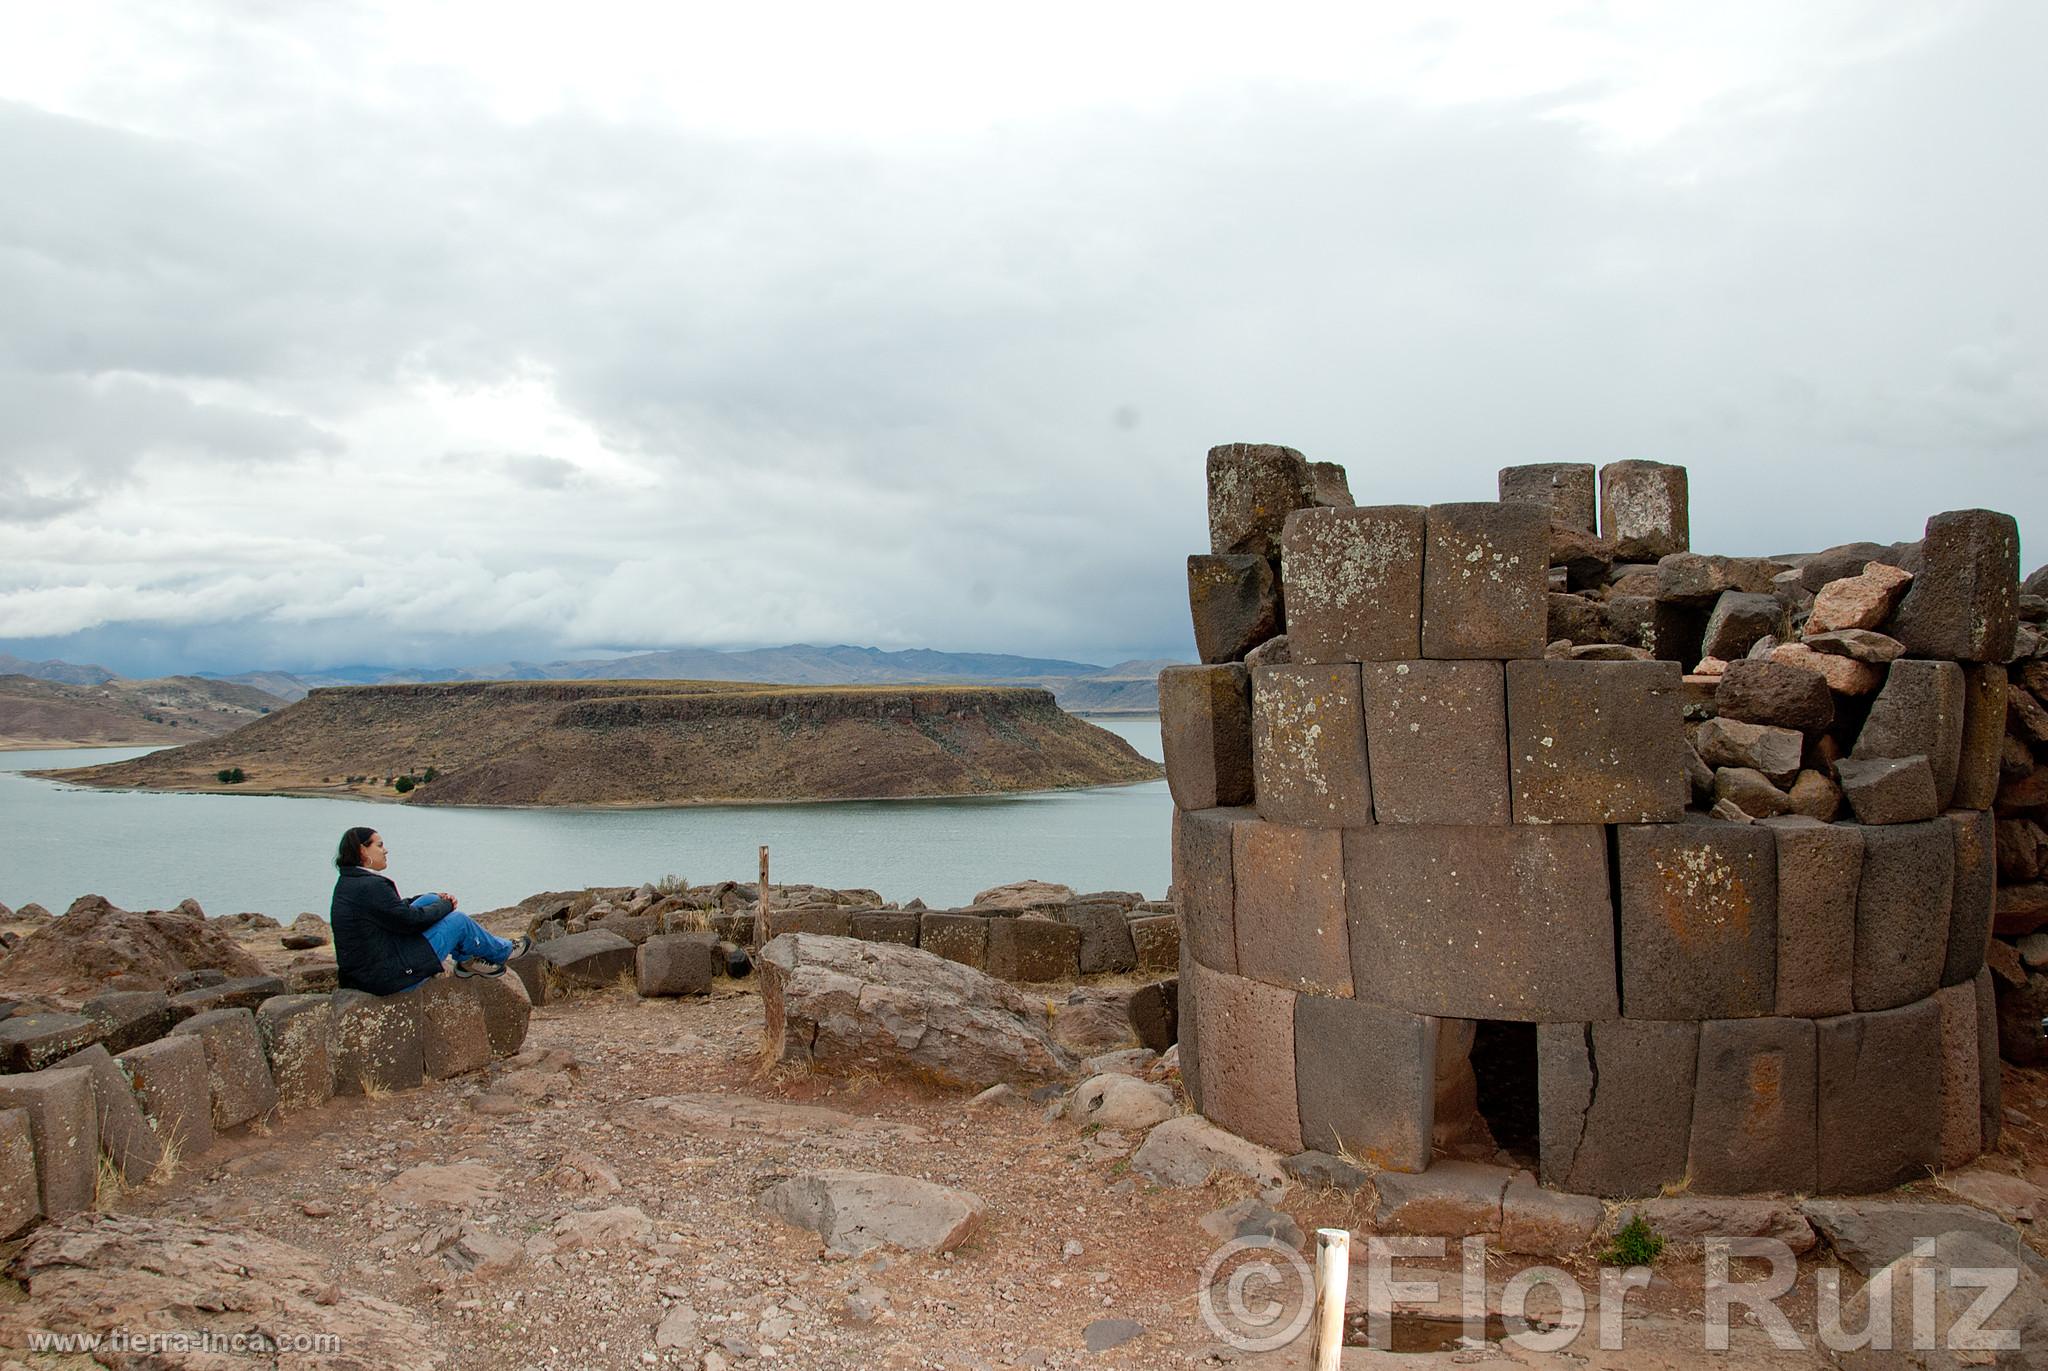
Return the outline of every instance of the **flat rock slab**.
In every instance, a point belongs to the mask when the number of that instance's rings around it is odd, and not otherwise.
[[[1301,510],[1289,516],[1281,542],[1289,653],[1297,663],[1362,662],[1409,659],[1421,656],[1421,619],[1425,513],[1420,505]]]
[[[1682,673],[1676,662],[1545,661],[1508,662],[1505,676],[1514,819],[1521,824],[1579,824],[1672,822],[1683,814],[1688,796],[1686,739],[1681,709]]]
[[[1407,660],[1369,663],[1360,668],[1374,819],[1381,823],[1462,824],[1504,824],[1510,820],[1507,724],[1504,675],[1498,662]]]
[[[1250,804],[1254,791],[1249,673],[1243,665],[1236,664],[1167,667],[1157,677],[1163,756],[1170,792],[1176,806],[1183,811]]]
[[[1605,1215],[1605,1206],[1595,1196],[1561,1193],[1543,1188],[1524,1175],[1510,1181],[1503,1197],[1499,1246],[1505,1252],[1539,1256],[1568,1256],[1582,1251],[1591,1243]]]
[[[2015,1228],[1983,1210],[1969,1206],[1866,1199],[1821,1200],[1812,1198],[1800,1203],[1800,1212],[1812,1223],[1840,1260],[1865,1277],[1909,1253],[1916,1242],[1950,1232],[1968,1233],[1988,1240],[2002,1252],[2018,1256],[2036,1271],[2048,1270],[2048,1261],[2030,1251]]]
[[[1153,1128],[1132,1158],[1132,1169],[1159,1184],[1180,1188],[1204,1187],[1217,1174],[1248,1176],[1271,1198],[1286,1189],[1288,1182],[1282,1154],[1240,1137],[1197,1115],[1188,1115],[1169,1120]]]
[[[2048,1284],[2038,1272],[2018,1264],[2001,1246],[1974,1233],[1950,1232],[1886,1266],[1842,1306],[1839,1327],[1857,1329],[1870,1343],[1840,1354],[1837,1363],[1845,1371],[1917,1371],[1923,1367],[2039,1366],[2041,1348],[2048,1343]],[[1987,1275],[2016,1276],[2010,1287],[1987,1286]]]
[[[1378,1232],[1454,1237],[1501,1231],[1504,1195],[1516,1173],[1502,1167],[1459,1161],[1441,1161],[1420,1174],[1382,1173],[1375,1178],[1378,1200],[1374,1213],[1374,1226]]]
[[[99,1146],[96,1102],[91,1069],[76,1065],[0,1077],[0,1110],[21,1110],[27,1114],[34,1146],[34,1165],[40,1191],[40,1212],[53,1219],[91,1208],[96,1194]]]
[[[214,1129],[228,1129],[264,1116],[277,1106],[277,1094],[253,1012],[246,1008],[222,1008],[195,1015],[174,1027],[173,1035],[198,1037],[205,1050]]]
[[[116,1056],[139,1044],[164,1036],[176,1021],[167,995],[159,991],[118,991],[93,997],[82,1004],[80,1012],[99,1026],[102,1044]]]
[[[1692,1020],[1772,1013],[1777,981],[1777,856],[1772,831],[1751,825],[1701,821],[1662,825],[1624,825],[1618,830],[1622,1003],[1629,1017]]]
[[[973,1236],[984,1220],[985,1202],[970,1192],[910,1177],[852,1170],[807,1171],[768,1188],[758,1199],[763,1210],[793,1225],[819,1233],[829,1254],[854,1256],[882,1247],[933,1253],[949,1252]]]
[[[419,1164],[402,1171],[382,1187],[381,1196],[390,1204],[414,1208],[439,1208],[464,1209],[474,1205],[494,1194],[502,1181],[499,1173],[479,1163]]]
[[[50,1011],[12,1014],[0,1021],[0,1072],[31,1072],[39,1070],[98,1041],[103,1029],[96,1020],[85,1015]]]
[[[281,978],[269,975],[227,979],[215,985],[194,989],[170,997],[171,1009],[180,1019],[221,1009],[244,1008],[252,1010],[264,1000],[272,996],[287,993],[288,988]]]
[[[336,1095],[378,1094],[418,1087],[424,1079],[422,1026],[417,998],[408,994],[381,997],[354,990],[339,990],[331,996],[334,1035],[331,1050]]]
[[[169,1036],[131,1048],[119,1055],[120,1066],[131,1081],[138,1100],[163,1144],[190,1158],[210,1150],[214,1141],[204,1047],[196,1038]]]
[[[1072,1068],[1072,1059],[1050,1036],[1051,1019],[1042,996],[1035,999],[986,974],[917,948],[806,934],[782,934],[759,954],[767,1038],[772,1059],[811,1063],[825,1070],[909,1071],[958,1086],[980,1089],[995,1083],[1060,1079]]]
[[[1785,1243],[1796,1255],[1811,1251],[1818,1241],[1813,1225],[1802,1215],[1795,1200],[1687,1195],[1649,1198],[1616,1212],[1612,1226],[1618,1229],[1638,1214],[1666,1243],[1666,1255],[1674,1257],[1697,1256],[1708,1238],[1767,1238]]]

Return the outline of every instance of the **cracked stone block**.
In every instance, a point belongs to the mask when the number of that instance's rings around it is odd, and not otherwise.
[[[1252,735],[1249,674],[1241,664],[1168,667],[1158,677],[1164,763],[1174,805],[1185,811],[1249,804],[1253,797]]]
[[[1441,1017],[1529,1021],[1606,1019],[1618,1013],[1605,831],[1599,827],[1381,825],[1344,832],[1345,881],[1354,985],[1359,999]]]
[[[1997,1000],[1992,970],[1987,966],[1979,971],[1972,984],[1977,1010],[1977,1041],[1979,1053],[1980,1097],[1980,1147],[1987,1152],[1998,1146],[2003,1121],[2002,1081]]]
[[[1687,748],[1682,711],[1682,673],[1670,662],[1547,661],[1509,662],[1505,669],[1509,750],[1514,818],[1520,824],[1656,823],[1676,821],[1684,812],[1688,795]]]
[[[1198,969],[1195,1011],[1198,1040],[1228,1046],[1201,1060],[1201,1111],[1216,1124],[1246,1139],[1288,1155],[1302,1151],[1294,1046],[1294,992],[1224,973]],[[1184,1025],[1188,1012],[1184,1001],[1181,1012]]]
[[[1130,918],[1129,930],[1135,950],[1138,972],[1171,972],[1178,966],[1181,937],[1181,919],[1178,915],[1166,914]]]
[[[1937,810],[1951,805],[1957,784],[1965,723],[1967,696],[1964,672],[1955,662],[1900,659],[1892,663],[1849,755],[1858,759],[1927,757],[1934,780]]]
[[[1964,667],[1964,719],[1953,805],[1963,809],[1990,809],[1994,804],[2000,780],[1999,770],[2008,704],[2006,667],[1994,664],[1972,664]]]
[[[1327,665],[1261,667],[1252,674],[1253,759],[1256,807],[1262,819],[1335,828],[1372,822],[1372,804],[1358,665]]]
[[[15,1013],[0,1021],[0,1072],[30,1072],[39,1070],[94,1043],[99,1037],[101,1028],[95,1020],[84,1015],[53,1011],[36,1011],[24,1013]]]
[[[1863,827],[1865,858],[1858,898],[1854,998],[1856,1010],[1884,1010],[1927,998],[1938,987],[1945,962],[1955,882],[1956,843],[1953,826],[1944,818],[1924,822]]]
[[[1258,555],[1196,555],[1188,557],[1187,580],[1197,655],[1203,663],[1224,663],[1241,660],[1247,652],[1281,633],[1285,627],[1278,579],[1270,561]]]
[[[1672,553],[1689,551],[1689,501],[1687,473],[1685,467],[1645,461],[1624,461],[1604,465],[1599,472],[1602,537],[1614,543],[1620,560],[1652,562]]]
[[[1550,523],[1590,535],[1597,531],[1597,500],[1598,482],[1596,466],[1589,463],[1540,463],[1501,468],[1497,478],[1498,495],[1501,502],[1533,504],[1544,509]]]
[[[1541,1256],[1567,1256],[1580,1252],[1592,1243],[1606,1210],[1599,1199],[1584,1194],[1561,1194],[1541,1188],[1537,1183],[1524,1177],[1511,1180],[1504,1194],[1499,1248],[1508,1253]]]
[[[1982,509],[1943,512],[1926,521],[1919,566],[1886,631],[1916,656],[1962,662],[2004,662],[2012,655],[2018,622],[2019,538],[2016,521],[2009,515]]]
[[[1426,512],[1421,657],[1433,659],[1541,659],[1547,642],[1549,522],[1545,511],[1525,504],[1466,503],[1431,505]]]
[[[41,1217],[41,1198],[34,1151],[32,1128],[28,1111],[20,1108],[0,1109],[0,1240],[10,1239],[24,1232]]]
[[[333,1095],[332,1038],[332,1006],[330,996],[323,994],[278,995],[263,1002],[256,1010],[257,1026],[277,1093],[277,1108],[290,1113],[325,1102]]]
[[[1080,938],[1074,961],[1081,975],[1120,974],[1135,969],[1137,962],[1136,950],[1123,909],[1113,904],[1077,902],[1060,911],[1061,921],[1079,931]],[[991,924],[991,966],[994,959],[995,920]]]
[[[926,912],[921,917],[919,947],[936,955],[981,970],[987,970],[988,920],[985,916],[948,912]]]
[[[231,1128],[268,1114],[277,1106],[277,1096],[252,1009],[236,1007],[205,1011],[181,1022],[173,1030],[173,1035],[198,1036],[205,1051],[213,1122],[216,1131]]]
[[[187,1158],[210,1150],[214,1141],[204,1045],[190,1036],[167,1036],[131,1048],[118,1055],[119,1064],[132,1083],[135,1094],[162,1144],[176,1148]]]
[[[419,1087],[424,1079],[423,1031],[418,998],[408,994],[381,997],[354,990],[338,990],[331,997],[334,1037],[330,1049],[336,1095],[379,1094]]]
[[[637,992],[644,997],[664,997],[707,994],[723,963],[716,935],[707,931],[667,934],[650,938],[636,949]]]
[[[1294,1054],[1301,1132],[1305,1147],[1368,1161],[1376,1171],[1420,1172],[1430,1165],[1432,1146],[1438,1023],[1433,1017],[1380,1008],[1346,999],[1304,994],[1296,997]]]
[[[1974,985],[1967,982],[1942,988],[1933,998],[1938,1011],[1941,1051],[1941,1107],[1939,1137],[1940,1165],[1950,1168],[1960,1167],[1976,1157],[1981,1149],[1981,1088],[1976,996]]]
[[[855,912],[852,918],[852,936],[868,941],[883,942],[916,947],[918,939],[918,918],[916,912],[882,912]]]
[[[517,975],[469,978],[462,983],[477,1001],[483,1013],[492,1056],[500,1058],[513,1056],[521,1050],[527,1034],[532,1006],[523,982]]]
[[[1733,1194],[1775,1191],[1812,1193],[1816,1178],[1815,1021],[1789,1018],[1710,1019],[1699,1025],[1700,1043],[1687,1169],[1696,1193]]]
[[[489,1033],[481,1007],[459,978],[437,975],[407,993],[418,998],[421,1029],[423,1071],[428,1080],[441,1080],[486,1066],[491,1057]]]
[[[98,1025],[102,1044],[116,1056],[132,1047],[168,1034],[175,1020],[167,995],[159,991],[118,991],[99,995],[85,1001],[79,1011]]]
[[[1280,556],[1280,537],[1288,514],[1317,505],[1315,478],[1308,462],[1299,451],[1275,444],[1231,443],[1210,448],[1207,457],[1208,510],[1212,552],[1219,555],[1251,554],[1270,559]]]
[[[1181,903],[1183,923],[1182,944],[1195,959],[1211,969],[1233,973],[1237,970],[1235,924],[1234,832],[1239,825],[1258,821],[1256,811],[1248,808],[1221,808],[1197,811],[1175,811],[1173,834],[1174,885]]]
[[[1383,1173],[1374,1180],[1379,1199],[1373,1217],[1376,1232],[1403,1233],[1453,1238],[1501,1231],[1504,1194],[1515,1173],[1504,1167],[1461,1161],[1442,1161],[1419,1174]]]
[[[1343,833],[1334,829],[1314,829],[1260,821],[1235,827],[1236,915],[1236,963],[1239,975],[1287,988],[1330,995],[1350,995],[1353,986],[1352,961],[1346,917]]]
[[[989,920],[988,929],[988,974],[1010,982],[1041,983],[1074,979],[1080,966],[1085,936],[1083,926],[1041,918],[1018,917]],[[1121,928],[1123,915],[1110,907],[1095,905],[1067,911],[1067,919],[1085,911],[1108,910]]]
[[[1418,660],[1368,663],[1360,667],[1374,819],[1381,823],[1460,824],[1506,824],[1510,819],[1505,683],[1500,662]]]
[[[1772,1014],[1777,986],[1777,856],[1773,830],[1751,825],[1700,819],[1677,824],[1620,826],[1618,833],[1622,1006],[1630,1018],[1698,1020]]]
[[[91,1074],[99,1147],[118,1170],[124,1182],[137,1185],[152,1177],[163,1157],[163,1147],[128,1078],[103,1044],[96,1044],[61,1061],[61,1068],[82,1067]]]
[[[1993,924],[1997,872],[1996,823],[1991,812],[1958,808],[1943,816],[1955,838],[1954,874],[1948,934],[1940,985],[1957,986],[1973,979],[1984,963]]]
[[[1775,834],[1777,879],[1777,1014],[1798,1017],[1820,1017],[1848,1012],[1854,1008],[1854,939],[1863,857],[1862,831],[1857,826],[1822,823],[1802,815],[1765,820],[1760,826]]]
[[[1835,772],[1844,796],[1859,822],[1866,825],[1913,824],[1934,818],[1940,811],[1934,773],[1926,757],[1917,755],[1903,758],[1844,758],[1835,763]]]
[[[1547,1023],[1538,1026],[1538,1062],[1540,1166],[1542,1183],[1570,1191],[1616,1198],[1650,1195],[1685,1176],[1700,1033],[1696,1024],[1615,1018],[1597,1023]]]
[[[1862,1193],[1887,1189],[1906,1180],[1921,1178],[1940,1160],[1941,1126],[1942,1044],[1939,1006],[1932,997],[1894,1009],[1845,1015],[1817,1021],[1818,1081],[1818,1190],[1823,1193]]]
[[[1420,505],[1306,510],[1290,517],[1283,540],[1282,571],[1290,655],[1296,663],[1397,660],[1420,657],[1425,518]]]
[[[96,1104],[91,1070],[83,1065],[62,1068],[52,1067],[0,1077],[0,1110],[22,1109],[29,1118],[42,1214],[52,1220],[91,1208],[97,1187],[99,1145]]]

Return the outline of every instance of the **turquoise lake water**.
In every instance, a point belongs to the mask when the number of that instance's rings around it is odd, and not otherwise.
[[[619,810],[447,809],[317,798],[100,791],[65,786],[19,773],[125,759],[151,748],[0,752],[0,900],[13,907],[34,901],[60,914],[77,895],[97,892],[123,908],[167,908],[189,895],[213,916],[253,910],[286,920],[308,909],[325,917],[333,883],[332,855],[342,829],[359,824],[379,828],[392,849],[390,873],[404,893],[443,888],[475,911],[511,904],[537,891],[650,881],[672,873],[695,883],[755,879],[758,845],[771,846],[774,881],[871,888],[898,902],[917,897],[936,907],[964,904],[980,889],[1024,877],[1052,880],[1083,890],[1134,890],[1161,899],[1170,881],[1170,799],[1165,782],[1077,791],[954,800],[857,802]],[[1094,720],[1155,760],[1161,757],[1159,721],[1154,717]]]

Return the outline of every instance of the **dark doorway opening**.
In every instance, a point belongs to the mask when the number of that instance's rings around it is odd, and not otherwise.
[[[1476,1079],[1479,1110],[1499,1148],[1520,1164],[1535,1166],[1540,1150],[1537,1039],[1535,1024],[1497,1021],[1479,1021],[1476,1030],[1470,1057]]]

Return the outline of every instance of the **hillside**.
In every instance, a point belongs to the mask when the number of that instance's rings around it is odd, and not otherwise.
[[[285,701],[245,685],[182,675],[154,680],[112,680],[91,684],[73,684],[21,675],[0,675],[0,747],[13,748],[176,743],[224,734],[285,705]]]
[[[1083,662],[1008,655],[793,644],[780,647],[734,651],[687,649],[644,653],[607,660],[574,660],[545,663],[511,662],[456,669],[347,666],[296,675],[279,671],[248,672],[223,679],[251,685],[290,700],[302,699],[310,689],[351,684],[394,684],[437,681],[588,680],[612,679],[725,681],[807,685],[972,684],[1038,686],[1050,691],[1063,710],[1105,714],[1148,714],[1157,712],[1156,674],[1167,662],[1127,662],[1106,668]]]
[[[237,790],[397,797],[387,778],[436,772],[403,802],[436,805],[669,805],[718,802],[946,796],[1115,784],[1156,779],[1161,770],[1114,735],[1061,711],[1044,689],[974,687],[785,687],[697,681],[417,683],[324,689],[233,734],[106,766],[39,773],[87,785],[176,790]],[[235,767],[245,774],[240,786],[222,786],[217,773]]]

